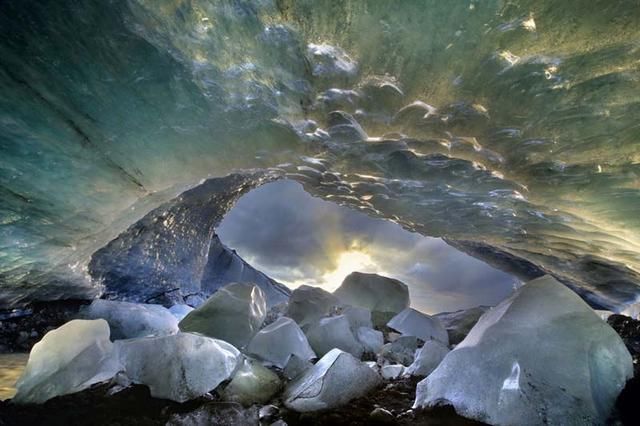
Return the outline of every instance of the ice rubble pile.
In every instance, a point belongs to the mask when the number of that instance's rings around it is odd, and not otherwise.
[[[265,299],[260,289],[250,284],[229,284],[210,297],[203,305],[187,314],[180,324],[181,331],[166,335],[162,327],[153,328],[159,335],[111,341],[106,320],[74,320],[47,334],[34,348],[23,377],[19,380],[16,403],[40,403],[55,396],[76,392],[121,373],[132,382],[148,386],[153,396],[183,402],[215,391],[223,400],[244,405],[265,404],[280,397],[287,408],[302,412],[334,408],[366,394],[385,380],[394,380],[410,375],[427,378],[418,384],[415,408],[450,403],[464,416],[501,425],[543,420],[553,423],[576,419],[602,423],[632,371],[631,358],[617,334],[575,294],[550,277],[533,280],[496,308],[486,310],[464,340],[451,351],[448,343],[450,335],[459,336],[467,331],[479,309],[440,315],[444,322],[406,306],[408,302],[396,282],[388,281],[386,306],[365,297],[373,286],[386,287],[377,276],[373,284],[344,286],[334,294],[304,286],[292,292],[290,305],[274,311],[277,318],[265,322]],[[348,304],[339,294],[389,313],[391,308],[397,311],[384,327],[372,327],[372,309]],[[106,312],[119,312],[126,305],[116,304]],[[138,330],[128,326],[123,330]],[[306,304],[308,312],[300,308]]]

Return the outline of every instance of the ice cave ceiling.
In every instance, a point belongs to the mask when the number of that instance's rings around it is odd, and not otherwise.
[[[4,308],[30,300],[99,294],[105,280],[125,286],[143,275],[152,285],[205,286],[208,257],[215,226],[242,193],[265,182],[286,177],[301,182],[310,194],[395,222],[412,231],[445,238],[451,245],[525,278],[550,272],[595,305],[614,309],[636,300],[640,288],[640,11],[635,0],[406,1],[402,2],[310,0],[23,1],[0,2],[0,303]],[[91,277],[92,265],[107,265]]]

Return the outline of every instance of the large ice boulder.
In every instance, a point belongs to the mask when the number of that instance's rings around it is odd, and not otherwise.
[[[414,357],[418,348],[418,339],[414,336],[402,336],[390,343],[385,344],[380,351],[378,361],[381,364],[401,364],[405,366],[411,365],[414,361]]]
[[[421,348],[416,351],[413,363],[407,368],[406,372],[411,375],[416,376],[427,376],[433,372],[449,352],[449,348],[440,342],[433,340],[429,340]]]
[[[387,324],[387,326],[401,333],[406,336],[415,336],[424,341],[433,340],[437,340],[446,345],[450,344],[447,331],[442,324],[437,318],[424,314],[412,308],[407,308],[392,318]]]
[[[333,349],[319,360],[315,365],[289,384],[285,390],[284,397],[284,403],[290,409],[301,412],[306,412],[333,408],[344,404],[355,398],[363,396],[381,382],[381,378],[377,372],[351,355],[338,349]]]
[[[249,359],[245,359],[235,373],[231,381],[226,387],[222,393],[225,400],[240,403],[246,406],[259,403],[263,404],[269,401],[282,387],[282,383],[277,374],[268,369],[257,362]]]
[[[115,343],[126,375],[134,382],[148,386],[152,396],[182,402],[198,397],[214,389],[222,382],[230,378],[236,369],[240,352],[229,343],[204,336],[188,333],[179,333],[168,336],[122,340]]]
[[[290,297],[287,310],[285,315],[298,323],[301,327],[308,324],[315,322],[321,318],[329,315],[334,307],[339,304],[339,300],[332,294],[320,288],[304,285],[294,290]]]
[[[350,327],[348,319],[343,315],[338,316],[323,318],[316,323],[310,326],[307,332],[307,337],[310,344],[318,356],[323,356],[334,348],[338,348],[360,359],[364,350],[363,346],[357,341]]]
[[[170,313],[179,321],[180,321],[188,314],[192,311],[194,310],[194,308],[188,305],[184,304],[178,304],[171,306],[169,309]]]
[[[111,332],[111,339],[115,340],[139,337],[168,335],[178,332],[178,320],[168,309],[160,305],[125,302],[97,299],[80,311],[80,317],[86,319],[103,319],[108,322]]]
[[[181,331],[197,332],[215,338],[224,340],[240,348],[244,347],[259,330],[266,317],[266,302],[264,294],[260,288],[252,284],[242,283],[232,283],[222,288],[215,293],[202,305],[188,314],[179,324]]]
[[[479,306],[473,308],[451,312],[445,312],[434,315],[444,326],[448,333],[450,344],[456,344],[462,341],[484,313],[490,308],[487,306]]]
[[[399,313],[410,305],[409,293],[407,285],[398,280],[374,274],[354,272],[345,278],[340,287],[334,291],[334,295],[338,297],[342,303],[349,305],[362,307],[368,309],[374,313],[374,323],[377,325],[382,325],[395,314]],[[381,317],[380,321],[377,317]]]
[[[557,424],[569,425],[604,424],[620,392],[633,374],[632,359],[620,337],[576,294],[551,277],[545,276],[530,282],[519,289],[510,297],[483,315],[469,334],[418,387],[414,407],[423,407],[449,403],[463,416],[498,425]]]
[[[356,337],[358,341],[362,344],[365,352],[373,353],[374,354],[378,353],[384,344],[384,337],[382,332],[368,327],[359,327],[356,332]]]
[[[258,332],[253,338],[247,346],[246,352],[255,356],[279,368],[284,368],[287,364],[291,356],[295,355],[301,359],[307,361],[316,357],[315,353],[309,344],[307,338],[298,325],[292,319],[285,317],[281,317]]]
[[[351,327],[354,332],[360,327],[364,327],[373,328],[372,315],[371,311],[365,308],[354,306],[346,306],[342,311],[342,315],[346,316],[349,322]]]
[[[73,320],[46,334],[41,341],[33,345],[28,362],[22,375],[16,383],[17,393],[13,399],[14,403],[42,403],[56,396],[73,393],[83,390],[96,383],[107,380],[114,376],[121,368],[114,350],[113,344],[110,340],[109,326],[105,320]]]

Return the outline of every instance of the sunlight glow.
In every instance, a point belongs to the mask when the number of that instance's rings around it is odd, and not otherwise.
[[[321,286],[328,291],[333,291],[338,288],[346,276],[355,271],[364,272],[380,272],[376,264],[368,254],[360,251],[347,251],[340,254],[337,263],[337,267],[333,270],[324,274],[322,278],[325,283]]]

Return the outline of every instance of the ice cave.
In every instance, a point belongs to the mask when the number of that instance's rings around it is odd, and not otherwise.
[[[640,2],[629,0],[0,0],[0,425],[481,425],[640,425],[640,66]]]

